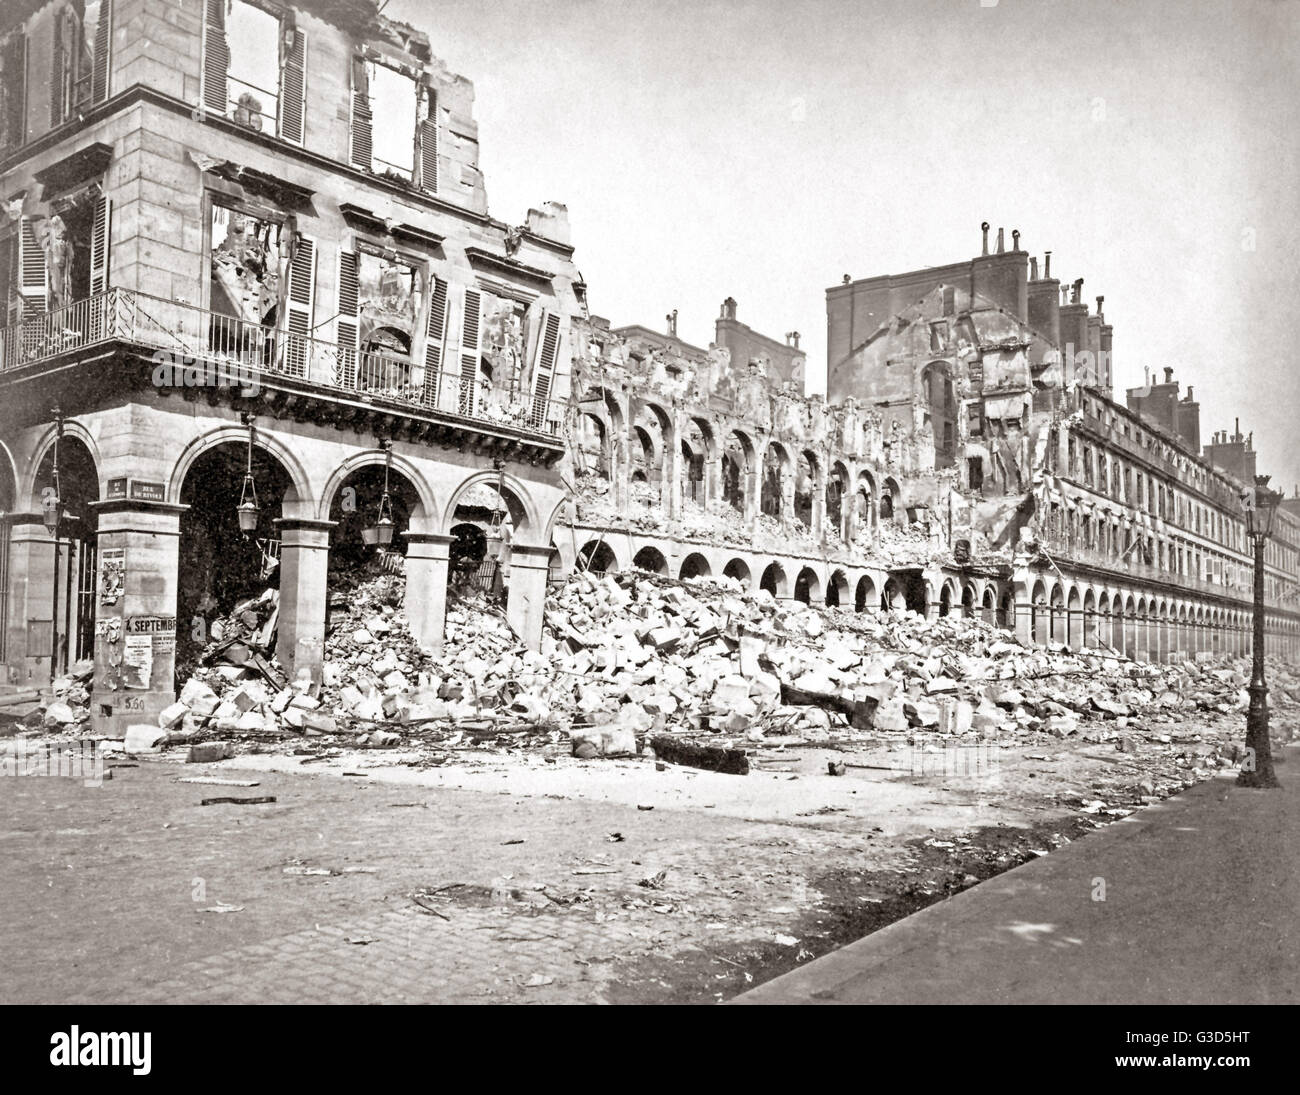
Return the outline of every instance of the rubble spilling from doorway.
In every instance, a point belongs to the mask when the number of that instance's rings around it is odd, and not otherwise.
[[[673,734],[730,758],[776,746],[874,741],[1017,744],[1054,739],[1111,743],[1122,752],[1134,749],[1129,737],[1151,723],[1198,715],[1223,721],[1224,733],[1194,758],[1200,770],[1234,764],[1247,700],[1245,663],[1221,657],[1158,665],[1135,662],[1105,648],[1071,652],[1058,644],[1033,648],[980,619],[951,615],[933,620],[907,613],[862,613],[811,606],[747,592],[731,578],[672,581],[640,572],[618,575],[575,574],[548,595],[541,651],[526,651],[513,633],[501,605],[473,586],[452,587],[441,655],[419,647],[403,614],[405,579],[397,556],[391,565],[333,576],[322,682],[274,682],[259,663],[213,664],[191,680],[163,722],[182,742],[205,736],[292,740],[326,736],[364,747],[544,745],[568,747],[580,758],[645,753],[656,734]],[[1300,705],[1300,679],[1281,666],[1269,670],[1275,734]],[[242,615],[229,652],[261,631]]]

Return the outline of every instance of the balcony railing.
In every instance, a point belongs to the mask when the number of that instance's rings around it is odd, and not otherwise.
[[[433,410],[469,420],[558,436],[566,407],[561,399],[537,399],[529,392],[509,393],[494,389],[476,390],[478,377],[466,378],[429,377],[413,360],[386,354],[355,350],[313,336],[250,323],[233,317],[127,289],[115,288],[98,295],[0,329],[0,374],[76,350],[112,342],[124,342],[154,350],[156,363],[180,370],[203,366],[215,367],[217,372],[199,380],[249,388],[262,376],[289,376],[326,389]],[[185,374],[157,373],[161,383],[190,383]]]

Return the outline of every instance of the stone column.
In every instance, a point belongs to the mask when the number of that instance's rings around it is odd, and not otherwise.
[[[7,612],[5,644],[7,669],[0,681],[23,689],[47,687],[49,682],[51,642],[41,642],[38,648],[28,649],[30,635],[47,639],[40,627],[29,630],[29,621],[47,621],[52,611],[51,588],[53,557],[53,543],[39,512],[6,514],[2,519],[9,527]]]
[[[540,650],[549,561],[552,549],[548,547],[526,546],[515,544],[511,548],[507,616],[507,620],[526,647],[531,650]]]
[[[330,531],[337,522],[298,518],[281,518],[274,521],[281,531],[280,592],[276,650],[277,657],[292,679],[308,679],[319,686],[321,680],[328,588],[327,581]]]
[[[91,701],[92,727],[109,736],[122,736],[131,724],[157,724],[159,712],[175,701],[175,652],[180,530],[180,519],[187,506],[133,500],[115,500],[94,503],[98,514],[98,573],[96,577],[96,613],[95,662]],[[122,585],[110,601],[105,581],[119,561]]]
[[[444,645],[449,565],[449,549],[454,537],[433,533],[407,532],[406,585],[404,609],[411,632],[419,644],[441,654]]]
[[[675,521],[680,519],[682,510],[683,480],[684,479],[679,424],[674,420],[667,431],[662,431],[665,450],[662,473],[667,480],[661,484],[661,502],[668,518]]]

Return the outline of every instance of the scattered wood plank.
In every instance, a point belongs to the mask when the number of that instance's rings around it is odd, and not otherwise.
[[[277,802],[275,796],[255,796],[245,797],[223,796],[202,799],[200,805],[205,806],[220,804],[264,804]]]
[[[222,778],[218,777],[198,776],[194,777],[182,777],[178,779],[179,783],[240,787],[249,788],[259,786],[261,781]]]
[[[650,744],[657,759],[670,763],[683,765],[726,774],[747,775],[750,769],[749,759],[744,750],[699,744],[668,735],[661,734],[651,737]]]

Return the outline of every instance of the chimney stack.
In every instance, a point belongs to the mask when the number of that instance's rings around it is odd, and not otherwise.
[[[988,243],[988,235],[990,227],[989,223],[986,221],[981,223],[982,239],[982,254],[986,256],[989,254]]]

